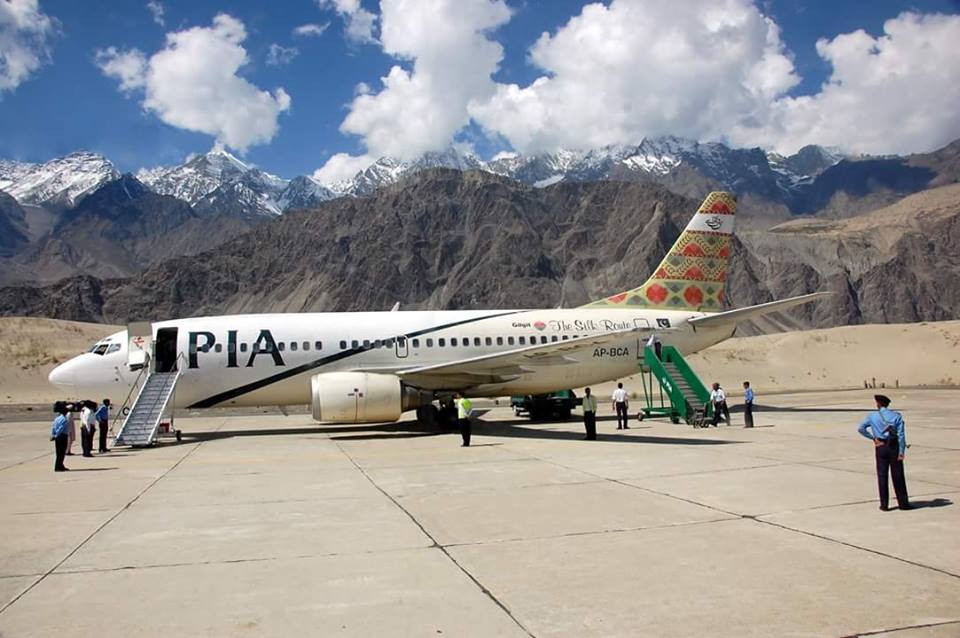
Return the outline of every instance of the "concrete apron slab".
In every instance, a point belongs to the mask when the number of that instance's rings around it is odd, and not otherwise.
[[[437,548],[313,558],[269,560],[51,575],[0,616],[0,634],[9,637],[64,635],[89,636],[227,636],[250,635],[291,636],[528,636],[524,631]],[[91,604],[111,601],[108,613],[97,613]]]
[[[810,636],[841,636],[959,619],[960,579],[842,545],[743,519],[700,525],[687,525],[636,531],[450,547],[451,554],[499,599],[506,601],[515,616],[536,636],[692,636],[733,637],[783,635]],[[877,605],[877,595],[893,578],[898,584],[895,604]]]

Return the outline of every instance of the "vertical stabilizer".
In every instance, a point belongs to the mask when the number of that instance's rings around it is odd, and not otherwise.
[[[628,307],[691,310],[713,312],[722,311],[724,285],[730,253],[736,207],[736,197],[730,192],[711,192],[705,200],[653,274],[642,286],[587,304],[586,308]]]

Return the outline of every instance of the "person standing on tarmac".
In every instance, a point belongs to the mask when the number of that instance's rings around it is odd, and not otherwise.
[[[102,403],[95,413],[95,417],[99,428],[99,444],[98,453],[105,453],[109,451],[107,443],[110,398],[104,398]]]
[[[863,436],[872,440],[874,446],[880,504],[880,511],[888,511],[889,495],[888,473],[892,476],[894,487],[899,509],[904,510],[912,509],[908,496],[903,462],[906,448],[905,435],[905,426],[901,413],[889,409],[890,399],[884,395],[874,395],[877,410],[869,414],[859,425],[858,432]]]
[[[469,399],[457,392],[454,396],[458,414],[458,422],[460,429],[462,440],[462,447],[467,447],[470,445],[471,433],[471,422],[472,404]]]
[[[75,412],[80,411],[77,403],[69,403],[64,405],[67,411],[66,417],[68,421],[68,443],[65,455],[73,455],[72,446],[76,438],[76,425],[74,415]]]
[[[93,438],[96,427],[94,415],[96,404],[88,400],[83,400],[80,415],[81,439],[82,455],[85,457],[92,457]]]
[[[596,440],[596,414],[598,405],[596,397],[591,394],[591,389],[587,386],[582,403],[585,429],[586,433],[585,440]]]
[[[743,381],[744,395],[744,410],[745,428],[754,428],[753,415],[753,404],[755,395],[749,381]]]
[[[710,400],[713,406],[713,415],[712,424],[715,428],[721,419],[721,411],[724,415],[726,424],[730,426],[730,414],[726,399],[726,394],[719,383],[714,382],[712,386],[712,390],[710,394]]]
[[[67,451],[69,435],[68,436],[69,424],[67,416],[68,410],[65,402],[59,401],[54,404],[54,411],[57,415],[53,420],[51,432],[51,439],[55,444],[55,459],[54,472],[69,471],[64,465],[64,459]]]
[[[623,388],[623,383],[618,383],[612,395],[613,408],[617,416],[618,430],[623,429],[629,429],[628,422],[628,400],[627,393]]]

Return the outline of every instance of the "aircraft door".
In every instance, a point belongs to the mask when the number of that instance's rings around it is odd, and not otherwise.
[[[149,322],[133,322],[128,325],[127,331],[128,337],[128,366],[130,370],[137,370],[141,369],[148,364],[153,338],[152,324]]]
[[[638,333],[637,340],[637,353],[636,357],[639,361],[643,359],[644,348],[649,337],[650,324],[649,320],[642,318],[634,318],[634,327],[639,330],[648,332]]]
[[[406,358],[409,354],[409,345],[407,337],[403,336],[398,336],[395,341],[396,355],[399,358]]]
[[[161,373],[172,372],[177,369],[177,350],[178,328],[162,328],[158,330],[155,346],[155,371]]]

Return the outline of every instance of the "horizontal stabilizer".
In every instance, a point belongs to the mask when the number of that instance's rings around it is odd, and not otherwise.
[[[731,326],[744,321],[771,313],[780,311],[815,301],[834,294],[830,292],[818,292],[809,294],[747,307],[709,315],[692,319],[688,322],[695,328],[711,328],[723,326]]]

